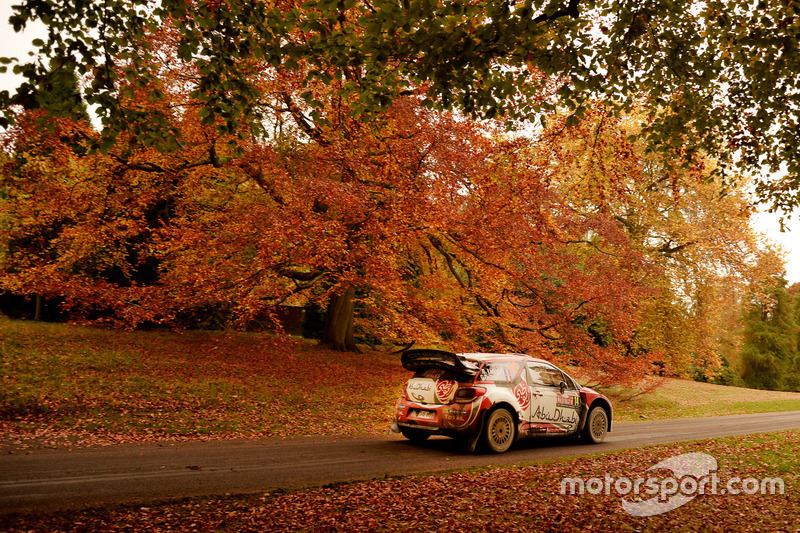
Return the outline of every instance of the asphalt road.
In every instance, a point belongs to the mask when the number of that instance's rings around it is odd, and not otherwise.
[[[401,437],[313,438],[237,440],[204,442],[128,444],[72,450],[45,450],[0,456],[0,513],[64,510],[127,502],[148,502],[192,496],[263,492],[280,488],[295,488],[413,473],[431,472],[477,466],[504,465],[658,444],[751,433],[800,428],[800,411],[661,421],[648,421],[616,424],[604,443],[590,446],[571,439],[541,439],[521,442],[504,455],[479,455],[467,453],[455,440],[436,437],[420,445],[412,444]]]

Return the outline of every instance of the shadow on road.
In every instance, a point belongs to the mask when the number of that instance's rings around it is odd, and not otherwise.
[[[484,450],[479,445],[476,452],[470,452],[465,441],[448,437],[434,436],[422,442],[414,442],[404,439],[393,440],[392,443],[410,450],[423,450],[444,455],[491,456],[496,455]],[[552,437],[543,437],[524,439],[517,442],[502,456],[512,456],[516,453],[538,449],[560,448],[566,446],[586,446],[590,448],[592,445],[583,443],[580,439],[573,437],[556,436]]]

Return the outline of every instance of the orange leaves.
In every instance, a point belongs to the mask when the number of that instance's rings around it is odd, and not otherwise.
[[[400,385],[407,377],[396,356],[381,353],[345,354],[318,349],[289,339],[253,334],[188,332],[180,334],[162,331],[140,332],[113,331],[72,326],[6,321],[0,327],[0,334],[9,345],[7,376],[3,385],[8,392],[0,402],[4,439],[8,441],[40,437],[40,446],[67,442],[91,444],[153,440],[190,440],[218,438],[318,435],[385,434]]]
[[[744,295],[749,285],[765,277],[772,253],[761,246],[748,221],[749,204],[744,187],[730,188],[711,174],[716,165],[713,160],[701,159],[688,169],[681,169],[681,155],[650,154],[639,132],[636,117],[613,117],[600,104],[595,104],[576,128],[562,130],[559,121],[543,135],[537,146],[551,154],[550,173],[552,186],[579,215],[591,221],[588,234],[577,239],[599,259],[595,252],[617,254],[620,268],[619,275],[609,278],[609,289],[627,281],[639,285],[640,289],[629,301],[636,313],[627,320],[626,330],[635,332],[636,342],[628,349],[662,354],[668,372],[682,373],[688,363],[711,366],[730,341],[718,342],[723,338],[730,339],[739,333],[727,310],[731,303]],[[610,321],[622,325],[626,322],[623,315]],[[644,268],[630,269],[631,261],[638,262]],[[622,309],[611,305],[607,310]]]
[[[87,182],[97,199],[89,210],[75,215],[59,236],[73,251],[59,251],[51,261],[61,280],[52,291],[89,316],[108,315],[124,323],[180,322],[202,313],[219,314],[222,323],[241,324],[283,302],[324,304],[326,298],[346,287],[356,287],[357,327],[364,339],[432,344],[448,342],[461,349],[484,347],[511,348],[587,364],[616,357],[618,346],[599,346],[585,328],[602,316],[609,334],[624,343],[635,325],[634,303],[638,297],[641,263],[608,217],[578,212],[552,185],[554,172],[546,155],[527,139],[504,140],[496,124],[475,122],[423,109],[415,98],[407,98],[386,112],[383,123],[361,124],[332,104],[325,123],[311,124],[299,109],[287,108],[280,119],[287,129],[294,122],[294,133],[244,147],[244,154],[223,164],[212,157],[205,165],[186,164],[216,150],[217,143],[184,121],[186,138],[196,140],[178,154],[157,154],[142,148],[130,149],[122,163],[96,157],[80,160],[95,177]],[[269,87],[277,101],[293,100],[292,87],[274,79]],[[58,174],[50,174],[49,183],[61,184]]]
[[[214,323],[236,328],[269,317],[274,305],[325,305],[329,297],[355,287],[355,327],[361,341],[452,345],[456,349],[509,349],[533,352],[557,361],[578,363],[609,374],[611,380],[634,380],[665,353],[679,363],[694,351],[710,352],[699,340],[673,357],[680,343],[669,339],[669,318],[676,317],[696,331],[709,331],[683,304],[684,292],[694,298],[720,266],[747,275],[754,247],[741,216],[741,196],[716,201],[716,184],[697,181],[699,170],[678,183],[663,162],[644,154],[625,120],[608,116],[600,106],[591,107],[578,127],[562,131],[558,124],[538,139],[506,136],[500,125],[426,110],[415,96],[403,97],[372,122],[356,120],[336,88],[317,83],[303,87],[300,65],[295,72],[267,72],[258,81],[262,105],[270,110],[271,135],[239,142],[235,151],[195,114],[183,95],[170,93],[175,109],[171,124],[182,130],[183,147],[174,153],[158,153],[123,135],[110,156],[77,156],[55,138],[18,135],[14,140],[29,147],[14,156],[8,166],[15,180],[13,252],[5,264],[4,286],[19,292],[59,296],[84,316],[132,325],[157,322],[183,326]],[[172,70],[164,86],[174,90],[184,72]],[[167,32],[156,45],[167,51],[173,45]],[[312,113],[304,94],[321,104]]]

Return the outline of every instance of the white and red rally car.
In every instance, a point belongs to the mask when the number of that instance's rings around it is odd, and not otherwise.
[[[469,449],[473,451],[481,440],[492,453],[506,452],[516,440],[528,437],[556,435],[577,435],[592,443],[601,443],[611,428],[612,408],[608,398],[592,389],[580,386],[574,379],[551,363],[522,354],[455,353],[437,350],[409,350],[402,354],[401,361],[404,368],[414,373],[396,404],[393,431],[398,431],[411,440],[425,440],[434,433],[467,440]]]

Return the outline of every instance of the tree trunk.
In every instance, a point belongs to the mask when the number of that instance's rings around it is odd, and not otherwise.
[[[37,293],[35,295],[35,306],[34,321],[41,321],[42,302],[42,298],[41,294]]]
[[[353,299],[355,295],[355,287],[349,287],[343,293],[331,295],[326,310],[324,328],[320,344],[339,351],[349,351],[358,352],[353,333],[354,311]]]

